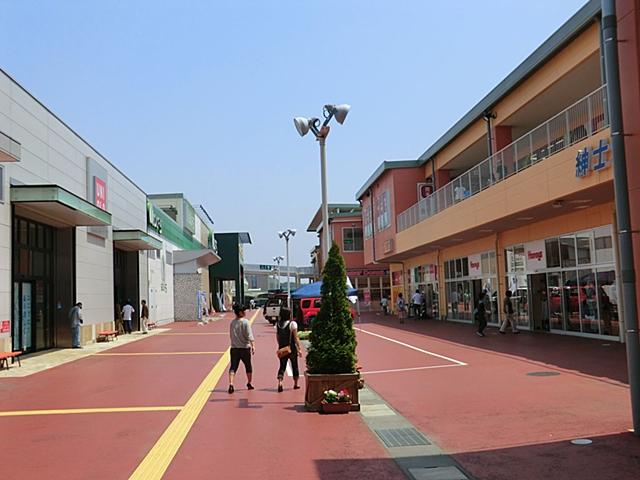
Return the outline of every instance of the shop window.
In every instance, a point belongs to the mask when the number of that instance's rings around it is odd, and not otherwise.
[[[468,259],[469,258],[466,257],[462,258],[462,276],[467,277],[469,274],[469,270]]]
[[[376,226],[378,231],[384,230],[390,226],[390,220],[391,216],[390,207],[390,193],[388,189],[383,192],[378,196],[375,202],[376,204]]]
[[[489,259],[489,255],[488,253],[485,253],[481,254],[481,271],[485,273],[490,273]]]
[[[504,260],[507,272],[511,272],[515,271],[514,259],[513,248],[508,248],[504,250],[504,255],[505,259]]]
[[[614,259],[613,250],[613,240],[611,232],[611,228],[609,226],[605,227],[601,227],[594,230],[594,245],[596,261],[598,263],[613,263]]]
[[[514,247],[514,271],[520,272],[524,272],[526,269],[526,261],[525,250],[524,245],[518,245]]]
[[[599,334],[599,327],[597,319],[598,312],[597,295],[595,280],[595,275],[592,269],[579,271],[580,288],[579,289],[579,297],[581,316],[582,332],[595,334]]]
[[[576,235],[577,251],[577,260],[579,265],[587,265],[592,263],[591,244],[591,232],[583,232]]]
[[[371,215],[372,215],[371,207],[368,203],[367,205],[363,206],[362,213],[364,232],[364,238],[368,238],[372,237],[372,219]]]
[[[576,256],[575,235],[569,235],[560,237],[560,241],[561,263],[562,267],[575,267],[577,262],[576,261]]]
[[[579,303],[580,303],[578,290],[577,275],[575,270],[563,272],[563,293],[562,297],[565,315],[566,325],[566,330],[580,332],[580,312]]]
[[[343,252],[350,252],[363,251],[363,230],[360,228],[342,228],[343,236]]]
[[[553,268],[560,267],[560,251],[558,242],[558,238],[553,238],[545,240],[546,259],[547,261],[547,268]]]

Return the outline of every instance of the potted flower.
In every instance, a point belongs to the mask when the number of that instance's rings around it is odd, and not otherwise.
[[[349,301],[347,297],[346,268],[338,247],[334,241],[323,270],[322,303],[309,337],[310,345],[306,356],[307,370],[305,374],[305,405],[308,411],[320,411],[322,403],[325,398],[325,391],[338,391],[343,390],[350,393],[351,410],[359,410],[358,391],[359,374],[356,369],[356,341]]]
[[[338,392],[334,390],[326,390],[324,393],[324,398],[321,403],[322,412],[327,414],[342,413],[348,413],[351,409],[351,398],[348,391],[343,389]]]

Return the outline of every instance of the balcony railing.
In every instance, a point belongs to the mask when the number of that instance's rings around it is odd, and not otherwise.
[[[551,156],[580,141],[591,136],[607,127],[609,123],[606,93],[606,84],[548,120],[437,190],[430,196],[420,201],[397,216],[397,232],[405,230],[453,205],[458,203],[544,159]]]

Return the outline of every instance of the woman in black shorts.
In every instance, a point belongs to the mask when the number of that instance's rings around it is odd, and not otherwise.
[[[288,346],[291,348],[291,353],[287,356],[280,358],[280,364],[277,377],[278,381],[278,392],[283,392],[283,380],[288,360],[291,362],[294,384],[294,389],[300,389],[298,384],[299,376],[298,357],[302,357],[302,349],[297,331],[298,327],[296,322],[291,319],[291,310],[283,307],[280,312],[280,318],[276,325],[276,336],[278,349]]]
[[[230,354],[229,384],[228,391],[229,395],[234,392],[234,387],[233,383],[235,375],[241,361],[244,365],[247,376],[247,390],[253,390],[254,388],[251,383],[252,379],[252,372],[251,355],[255,353],[255,342],[250,323],[245,317],[245,307],[240,305],[234,305],[233,308],[236,318],[230,324],[230,339],[231,343]]]

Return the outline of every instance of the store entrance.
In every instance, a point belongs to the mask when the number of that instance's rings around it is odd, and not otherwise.
[[[129,301],[135,312],[132,318],[132,328],[135,332],[140,329],[139,320],[139,312],[140,308],[139,295],[139,272],[138,251],[125,251],[114,247],[114,309],[117,320],[124,305]]]
[[[12,349],[31,352],[65,345],[64,337],[68,336],[69,327],[66,313],[71,306],[74,283],[72,269],[68,269],[68,260],[73,259],[72,229],[59,229],[14,215],[13,221],[12,250],[13,254],[12,267]]]
[[[547,281],[547,276],[544,272],[539,274],[531,274],[528,279],[529,293],[531,299],[530,306],[530,321],[534,331],[550,331],[548,294]]]

